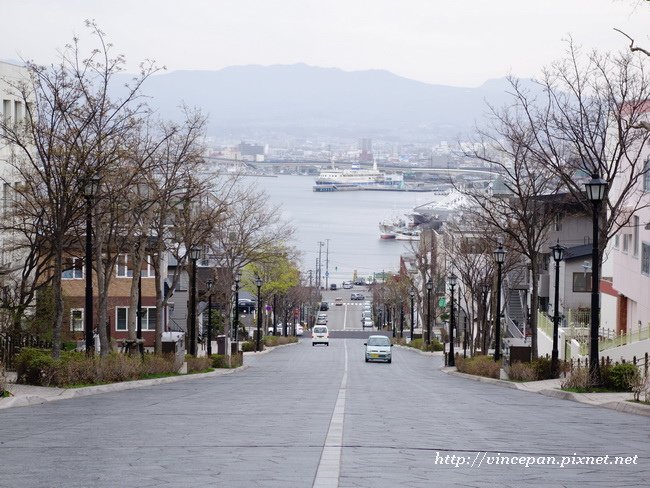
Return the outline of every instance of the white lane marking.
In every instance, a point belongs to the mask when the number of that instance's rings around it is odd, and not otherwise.
[[[347,339],[344,339],[345,362],[344,367],[344,372],[333,414],[331,420],[315,479],[313,484],[313,488],[338,488],[339,484],[341,454],[342,452],[343,428],[348,370],[348,356]]]
[[[344,313],[343,330],[347,329],[346,328],[347,314],[347,303],[345,306]]]

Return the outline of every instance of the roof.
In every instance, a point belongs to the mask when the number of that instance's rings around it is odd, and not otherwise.
[[[589,256],[591,256],[593,247],[591,243],[572,247],[566,249],[564,253],[564,259],[567,260],[582,258]]]

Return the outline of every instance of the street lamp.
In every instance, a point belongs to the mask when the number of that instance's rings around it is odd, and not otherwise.
[[[501,284],[502,266],[505,260],[506,251],[501,243],[499,243],[498,247],[494,252],[494,256],[497,266],[497,280],[496,303],[495,337],[495,345],[494,360],[497,361],[501,359],[501,323],[500,319],[501,299]]]
[[[562,261],[565,248],[558,243],[551,247],[553,258],[555,262],[555,278],[554,301],[553,330],[552,359],[551,368],[553,377],[557,377],[558,373],[558,340],[559,318],[559,291],[560,269],[560,262]]]
[[[212,326],[211,317],[212,295],[211,291],[213,284],[213,280],[209,279],[206,283],[208,294],[208,314],[207,337],[207,355],[210,356],[212,355],[212,332],[211,334]]]
[[[427,294],[427,334],[426,343],[429,347],[431,340],[430,342],[431,330],[430,316],[431,300],[431,291],[434,286],[430,277],[426,284]]]
[[[402,300],[400,303],[400,338],[403,339],[403,335],[404,317],[404,305]]]
[[[451,291],[451,309],[449,329],[449,337],[450,343],[448,365],[452,367],[455,366],[454,341],[455,314],[454,295],[454,289],[456,285],[457,281],[457,276],[452,272],[448,279]]]
[[[86,202],[86,231],[85,254],[85,266],[86,270],[85,283],[85,338],[86,354],[90,356],[94,354],[93,317],[93,296],[92,273],[92,216],[93,200],[99,189],[99,178],[94,176],[89,179],[84,188],[84,195]]]
[[[261,321],[262,317],[261,310],[261,288],[263,283],[262,279],[258,276],[255,281],[257,288],[257,324],[256,347],[256,351],[261,351]]]
[[[410,341],[414,340],[413,339],[414,333],[414,302],[415,292],[414,288],[411,288],[409,292],[409,293],[411,305],[410,313],[411,311],[410,326]]]
[[[234,331],[234,341],[237,342],[238,340],[239,318],[239,304],[238,306],[239,298],[239,285],[241,278],[241,271],[238,269],[235,274],[234,280],[235,282],[235,289],[234,287],[235,295],[234,300],[235,304],[234,311],[233,323]]]
[[[197,261],[200,256],[201,249],[193,246],[189,251],[189,258],[192,263],[189,306],[190,308],[190,327],[189,350],[189,354],[196,357],[197,351],[197,338],[196,315],[196,300],[197,288],[196,283]]]
[[[590,353],[589,360],[590,380],[592,384],[598,384],[600,380],[599,357],[599,322],[600,306],[599,283],[600,267],[599,244],[599,228],[600,206],[605,197],[608,185],[607,181],[603,180],[597,172],[594,172],[590,181],[585,184],[586,193],[593,206],[592,224],[593,228],[592,265],[591,315],[590,319]]]

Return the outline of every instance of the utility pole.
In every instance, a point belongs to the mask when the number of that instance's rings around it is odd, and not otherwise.
[[[317,281],[319,292],[322,286],[322,248],[324,244],[324,242],[320,241],[318,242],[319,246],[318,267],[318,279]]]
[[[331,239],[326,239],[326,262],[325,283],[325,290],[329,289],[328,281],[329,275],[329,240]]]

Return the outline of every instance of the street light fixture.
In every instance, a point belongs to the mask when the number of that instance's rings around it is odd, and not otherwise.
[[[92,273],[92,218],[93,200],[99,189],[100,179],[93,175],[87,182],[84,188],[84,195],[86,202],[86,230],[85,253],[85,266],[86,270],[85,283],[85,338],[86,354],[90,356],[94,354],[93,313],[93,296]]]
[[[207,355],[210,356],[212,355],[212,326],[211,315],[212,299],[212,295],[211,291],[213,286],[213,280],[209,279],[206,283],[208,294],[208,313],[207,336]]]
[[[255,281],[257,288],[257,324],[256,347],[256,351],[261,351],[261,321],[262,317],[261,310],[261,288],[263,283],[262,279],[258,276]]]
[[[431,331],[430,313],[431,303],[431,293],[433,285],[431,278],[430,277],[426,284],[427,296],[427,334],[426,343],[428,347],[432,341],[430,341]]]
[[[497,280],[496,303],[495,335],[495,345],[494,360],[497,361],[501,359],[501,323],[500,318],[501,310],[501,284],[502,266],[505,260],[506,251],[501,243],[499,243],[498,247],[494,252],[494,256],[497,266]]]
[[[450,344],[449,353],[448,366],[452,367],[455,366],[454,341],[455,314],[454,295],[454,289],[457,283],[457,276],[452,272],[448,279],[451,291],[451,309],[449,329],[449,336]]]
[[[590,351],[589,360],[590,380],[592,384],[598,384],[600,380],[599,355],[599,348],[598,344],[599,338],[600,304],[599,284],[600,266],[599,243],[599,228],[600,206],[606,195],[608,185],[607,181],[603,180],[597,172],[594,172],[590,181],[585,184],[586,193],[593,206],[592,222],[593,232],[592,259],[592,279],[591,302],[590,333]]]
[[[410,315],[411,315],[410,320],[410,341],[414,340],[413,339],[414,333],[414,302],[415,292],[414,288],[411,288],[409,292],[410,300],[411,304]]]
[[[559,239],[555,246],[551,246],[553,258],[555,262],[555,277],[554,300],[553,331],[552,358],[551,368],[553,377],[558,377],[558,341],[559,319],[559,292],[560,270],[560,262],[562,261],[565,248],[559,244]]]
[[[233,321],[234,333],[233,337],[235,342],[238,342],[239,316],[239,286],[241,278],[241,270],[238,269],[235,274],[234,280],[235,282],[235,295],[234,300],[235,304],[234,309],[234,316]]]
[[[197,288],[196,284],[197,262],[200,256],[201,249],[196,247],[191,247],[188,254],[189,258],[192,262],[189,305],[190,311],[190,327],[189,350],[189,354],[196,357],[197,351],[197,338],[196,315],[196,300]]]

